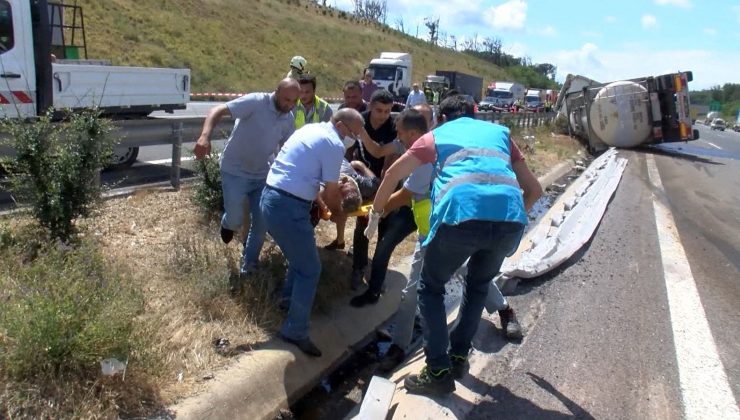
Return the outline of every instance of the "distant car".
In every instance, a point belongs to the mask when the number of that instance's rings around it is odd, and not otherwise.
[[[726,127],[726,125],[725,121],[720,118],[716,118],[711,122],[710,126],[711,130],[717,130],[724,131]]]
[[[545,111],[545,107],[544,103],[540,102],[531,101],[526,103],[526,110],[532,112],[543,112]]]
[[[481,111],[486,111],[493,110],[497,108],[496,103],[496,98],[488,96],[490,97],[484,97],[481,101],[478,106]]]
[[[740,132],[740,120],[739,120],[737,121],[736,121],[733,127],[733,130],[736,132]]]

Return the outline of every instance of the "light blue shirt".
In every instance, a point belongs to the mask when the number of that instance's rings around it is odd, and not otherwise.
[[[414,201],[420,201],[431,197],[431,183],[433,178],[434,168],[432,164],[428,163],[429,164],[424,164],[416,168],[406,180],[403,185],[403,187],[411,192]]]
[[[306,200],[314,200],[319,192],[319,184],[329,182],[338,182],[345,150],[344,146],[336,129],[330,121],[325,123],[308,124],[296,131],[283,146],[269,171],[266,183],[270,186],[274,187]]]
[[[407,99],[406,104],[407,107],[413,107],[413,106],[421,104],[426,103],[426,98],[425,94],[421,91],[416,92],[412,89]]]
[[[294,116],[292,112],[282,113],[275,107],[275,93],[251,93],[225,103],[235,121],[234,127],[221,157],[221,170],[235,176],[241,176],[252,179],[264,179],[267,174],[279,148],[295,130],[294,123]]]

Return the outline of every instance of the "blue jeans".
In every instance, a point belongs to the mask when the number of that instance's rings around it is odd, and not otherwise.
[[[423,262],[426,251],[426,247],[421,246],[426,237],[420,235],[415,246],[414,253],[411,258],[411,265],[406,285],[402,291],[399,307],[393,319],[394,327],[392,335],[392,342],[405,351],[403,352],[408,352],[413,336],[414,319],[416,314],[418,298],[418,290]],[[489,285],[489,290],[485,305],[486,309],[492,313],[499,310],[505,309],[509,304],[499,289],[495,281],[491,281]],[[464,264],[453,274],[453,278],[460,278],[464,279],[467,273],[467,264]]]
[[[441,225],[427,248],[423,263],[419,293],[420,309],[424,322],[424,332],[426,363],[433,370],[445,369],[451,367],[448,352],[448,345],[451,354],[466,356],[470,349],[472,340],[477,330],[492,278],[498,273],[505,257],[513,253],[517,248],[522,236],[524,225],[510,222],[492,222],[472,220],[456,225]],[[457,325],[448,336],[444,303],[445,285],[456,270],[468,259],[468,272],[465,278],[466,285]]]
[[[310,203],[291,197],[267,187],[263,191],[260,204],[268,230],[287,260],[288,266],[283,293],[283,298],[290,300],[290,307],[285,321],[281,329],[281,334],[291,339],[300,340],[308,337],[310,315],[321,271],[321,265],[315,241],[314,229],[310,221]]]
[[[225,210],[221,222],[222,227],[236,232],[242,226],[244,219],[245,198],[249,198],[250,216],[250,226],[247,238],[244,243],[241,272],[245,273],[247,269],[256,266],[259,261],[259,257],[264,241],[266,229],[264,219],[259,205],[262,192],[265,185],[265,179],[253,179],[221,172],[222,186]]]
[[[411,208],[407,206],[403,206],[391,214],[386,219],[383,235],[379,237],[372,260],[368,291],[377,294],[380,294],[387,272],[389,262],[393,252],[400,242],[417,229]]]

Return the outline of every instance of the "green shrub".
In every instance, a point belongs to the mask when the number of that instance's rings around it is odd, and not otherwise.
[[[95,378],[99,376],[101,360],[110,357],[126,360],[134,347],[131,338],[134,318],[144,305],[141,297],[123,281],[119,272],[106,265],[95,244],[83,243],[74,249],[57,243],[46,244],[33,263],[22,263],[17,254],[23,252],[13,246],[0,248],[0,293],[3,303],[0,307],[0,376],[20,381],[66,377]]]
[[[197,205],[208,215],[216,215],[223,212],[224,208],[219,159],[220,152],[214,148],[211,152],[202,159],[196,161],[196,173],[199,179],[195,187],[195,191],[193,195],[193,201]]]
[[[14,196],[19,202],[29,204],[36,219],[53,237],[67,243],[75,233],[75,220],[89,215],[99,202],[101,195],[101,188],[98,181],[99,173],[110,161],[114,143],[110,134],[112,129],[110,122],[100,117],[99,111],[88,110],[78,113],[70,114],[65,122],[53,123],[50,112],[35,121],[19,120],[5,120],[0,124],[0,128],[9,133],[8,145],[16,151],[16,157],[8,159],[4,162],[10,177]]]

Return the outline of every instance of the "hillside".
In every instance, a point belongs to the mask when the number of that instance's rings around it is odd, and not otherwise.
[[[318,94],[325,96],[338,96],[345,80],[358,79],[369,60],[383,51],[412,52],[414,80],[419,81],[436,70],[455,70],[482,76],[486,82],[508,76],[502,69],[475,57],[437,47],[390,29],[361,22],[342,12],[318,7],[313,2],[292,0],[76,0],[83,7],[89,58],[106,58],[119,65],[186,67],[192,70],[192,92],[213,91],[229,92],[271,90],[279,79],[287,73],[290,57],[301,54],[308,60],[310,72],[318,77]]]

